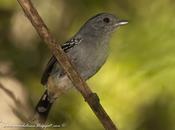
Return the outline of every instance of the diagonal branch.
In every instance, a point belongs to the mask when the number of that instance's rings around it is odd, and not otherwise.
[[[86,83],[80,76],[73,65],[71,63],[67,56],[61,48],[61,47],[54,37],[51,34],[49,30],[45,24],[42,19],[39,15],[37,11],[34,7],[31,1],[32,0],[17,0],[18,2],[21,6],[25,14],[32,24],[40,36],[41,38],[47,45],[53,54],[59,62],[78,91],[81,93],[85,100],[89,105],[100,121],[106,130],[117,130],[117,128],[105,111],[99,101],[99,99],[97,95],[91,91],[91,90]]]

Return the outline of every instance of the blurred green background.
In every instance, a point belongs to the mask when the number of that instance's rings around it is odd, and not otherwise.
[[[56,0],[33,0],[36,7],[53,34],[61,44],[63,43],[73,35],[88,18],[100,12],[109,12],[118,16],[121,18],[129,20],[129,24],[119,29],[114,33],[110,43],[110,55],[106,63],[96,75],[88,81],[89,86],[99,95],[102,104],[120,130],[175,130],[175,85],[175,13],[175,0],[134,0]],[[16,0],[0,0],[0,64],[5,65],[6,70],[0,71],[0,76],[13,76],[25,85],[30,97],[31,106],[34,107],[44,91],[44,87],[40,83],[42,72],[51,54],[46,45],[42,43],[40,38],[24,15]],[[77,91],[74,88],[58,100],[51,110],[48,123],[58,124],[63,122],[67,125],[59,130],[102,130],[103,128],[91,110]],[[51,130],[52,128],[47,129]]]

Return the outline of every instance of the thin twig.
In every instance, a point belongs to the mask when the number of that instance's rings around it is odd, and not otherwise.
[[[12,111],[15,115],[15,116],[21,120],[24,124],[26,123],[33,124],[27,121],[30,119],[27,117],[27,115],[22,111],[26,110],[26,106],[23,105],[21,101],[17,99],[13,92],[5,87],[4,85],[0,83],[0,89],[4,91],[5,94],[11,98],[14,102],[16,106],[15,107],[12,105],[10,105],[10,107]],[[36,127],[36,130],[44,130],[40,127]],[[32,110],[27,112],[33,113],[31,111],[33,110],[29,109]]]
[[[40,36],[42,40],[44,40],[47,45],[60,64],[63,68],[74,85],[79,92],[81,93],[85,100],[89,105],[100,121],[106,130],[117,130],[117,128],[105,111],[101,105],[98,97],[95,93],[93,93],[86,83],[80,76],[73,65],[71,63],[67,56],[61,48],[61,47],[54,37],[51,34],[49,30],[45,24],[42,19],[39,15],[37,11],[34,7],[31,1],[32,0],[17,0],[21,6],[24,12],[36,30]]]
[[[25,122],[27,122],[28,118],[27,119],[26,114],[25,116],[23,112],[23,114],[20,113],[22,109],[26,109],[25,108],[21,101],[16,98],[13,92],[5,87],[0,83],[0,89],[4,91],[4,93],[8,96],[14,101],[15,105],[19,107],[17,110],[14,106],[11,106],[12,110],[16,116],[17,117],[22,121]]]

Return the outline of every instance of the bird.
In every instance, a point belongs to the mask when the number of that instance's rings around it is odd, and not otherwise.
[[[111,34],[118,28],[123,25],[125,25],[129,22],[127,20],[123,20],[114,15],[113,14],[104,12],[105,13],[99,13],[87,20],[84,24],[75,35],[66,42],[61,46],[63,50],[67,55],[71,62],[73,64],[80,75],[84,80],[87,80],[97,73],[99,70],[103,65],[107,59],[109,50],[109,41],[111,37]],[[42,119],[42,123],[46,121],[51,107],[55,101],[65,93],[66,93],[68,89],[73,88],[74,86],[71,81],[66,74],[64,70],[58,62],[54,56],[52,56],[49,61],[42,76],[41,80],[41,84],[47,87],[44,93],[41,97],[38,103],[35,108],[35,111],[38,116]]]

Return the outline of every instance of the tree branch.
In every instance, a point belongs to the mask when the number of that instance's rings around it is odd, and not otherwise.
[[[67,56],[61,48],[61,47],[54,37],[51,34],[49,30],[45,24],[42,19],[39,15],[37,11],[34,7],[31,1],[32,0],[17,0],[18,2],[21,6],[24,12],[42,39],[47,45],[62,67],[65,71],[72,82],[78,91],[81,93],[85,100],[89,105],[100,121],[106,130],[117,130],[117,128],[112,121],[103,108],[99,101],[99,100],[98,96],[94,93],[93,93],[84,80],[83,80],[75,69],[75,68],[71,63]]]

